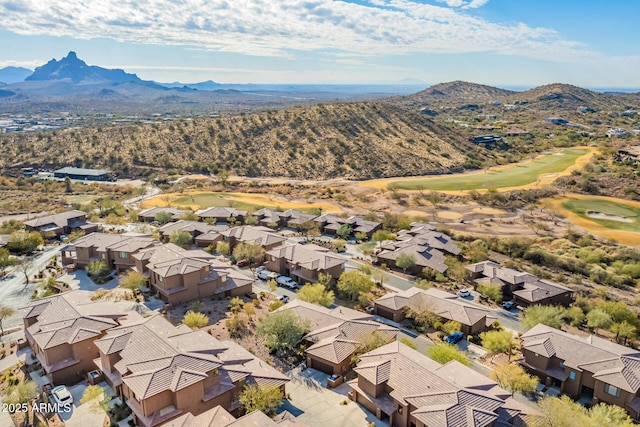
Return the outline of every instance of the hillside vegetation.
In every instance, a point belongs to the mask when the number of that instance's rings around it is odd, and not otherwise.
[[[468,152],[475,160],[482,159],[481,152],[445,124],[437,124],[427,117],[394,106],[375,103],[340,103],[335,104],[214,119],[200,119],[159,124],[136,124],[68,130],[35,134],[6,134],[0,136],[0,167],[9,168],[32,166],[51,168],[72,164],[77,166],[110,168],[117,173],[147,174],[167,171],[215,173],[224,170],[243,176],[274,176],[319,179],[339,177],[354,179],[431,174],[461,168]]]

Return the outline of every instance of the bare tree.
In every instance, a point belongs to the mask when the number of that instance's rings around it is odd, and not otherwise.
[[[26,256],[23,259],[18,262],[18,266],[20,270],[21,271],[22,271],[25,277],[26,283],[28,284],[30,280],[29,277],[29,269],[31,269],[34,263],[34,259]]]

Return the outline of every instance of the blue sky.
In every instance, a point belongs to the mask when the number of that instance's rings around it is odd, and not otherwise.
[[[385,83],[410,78],[431,84],[458,79],[500,86],[533,86],[557,81],[590,87],[640,88],[639,16],[640,2],[627,0],[276,0],[0,0],[0,66],[19,65],[31,68],[73,50],[89,64],[122,68],[149,80],[193,82],[211,80],[226,83]]]

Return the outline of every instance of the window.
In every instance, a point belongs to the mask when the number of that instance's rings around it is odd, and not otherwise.
[[[561,367],[559,368],[564,368],[565,366],[562,360],[559,365]]]
[[[398,414],[402,414],[403,410],[403,407],[402,406],[398,406],[398,409],[397,410]]]
[[[128,257],[128,256],[127,252],[120,251],[119,254],[119,258],[122,259],[127,259]]]
[[[575,373],[574,371],[570,371],[569,375],[569,379],[571,380],[575,380]]]
[[[618,397],[620,396],[620,391],[617,387],[607,384],[605,384],[604,389],[605,393],[606,393],[613,396]]]

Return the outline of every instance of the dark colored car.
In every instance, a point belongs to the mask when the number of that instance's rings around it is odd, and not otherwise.
[[[451,344],[455,344],[462,340],[464,338],[464,334],[458,331],[444,338],[444,341]]]
[[[248,261],[246,260],[239,260],[236,265],[238,266],[236,267],[242,268],[248,265]]]
[[[516,307],[516,306],[515,302],[511,301],[507,301],[502,304],[503,309],[510,310]]]

